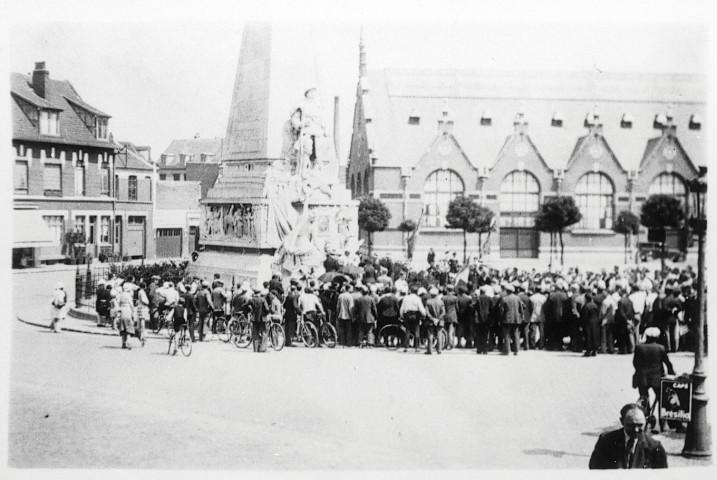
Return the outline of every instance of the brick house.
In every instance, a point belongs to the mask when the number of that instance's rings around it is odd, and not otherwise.
[[[188,166],[191,164],[204,164],[219,165],[222,142],[222,138],[202,139],[198,134],[192,139],[181,139],[173,140],[168,147],[160,156],[158,164],[159,176],[159,180],[174,181],[195,181],[188,178]]]
[[[147,240],[151,227],[151,201],[118,198],[123,189],[129,190],[129,186],[117,178],[125,176],[116,167],[117,154],[124,147],[113,142],[108,131],[109,115],[85,102],[68,80],[51,80],[43,62],[38,62],[31,74],[11,73],[11,107],[13,124],[14,186],[13,200],[15,223],[13,258],[13,267],[65,261],[71,255],[64,234],[72,229],[83,233],[85,240],[82,253],[96,258],[101,254],[119,253],[135,257],[153,257],[153,246]],[[125,249],[127,234],[136,240],[138,247]],[[126,218],[126,228],[118,230],[116,221],[118,217]],[[32,238],[42,239],[32,243]]]
[[[574,196],[584,218],[564,235],[566,263],[601,261],[619,263],[623,261],[623,237],[612,232],[612,222],[622,209],[639,213],[641,204],[653,193],[676,194],[689,210],[687,183],[698,175],[698,166],[705,164],[706,79],[697,75],[425,70],[368,70],[362,44],[351,144],[346,182],[354,197],[372,195],[381,199],[393,214],[388,230],[374,234],[374,247],[378,254],[391,253],[394,258],[403,257],[402,234],[397,228],[402,219],[423,220],[414,258],[422,263],[430,246],[437,250],[462,251],[462,231],[445,229],[445,215],[450,200],[459,194],[469,195],[496,213],[497,225],[489,243],[488,261],[521,258],[548,259],[549,235],[535,231],[533,218],[544,198],[555,195]],[[668,246],[683,249],[688,247],[685,231],[669,233]],[[477,235],[468,235],[469,254],[478,254]],[[646,241],[650,232],[642,231],[641,240]]]

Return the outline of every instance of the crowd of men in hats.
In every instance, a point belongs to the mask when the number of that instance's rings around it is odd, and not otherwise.
[[[433,265],[424,273],[390,272],[374,258],[362,262],[363,275],[329,275],[324,281],[307,276],[289,279],[287,289],[278,274],[258,287],[245,282],[225,287],[218,274],[212,281],[195,277],[172,282],[153,277],[136,285],[133,278],[111,278],[100,286],[97,298],[97,310],[101,318],[109,318],[125,339],[134,334],[143,339],[141,331],[153,312],[179,308],[175,314],[185,318],[193,341],[203,341],[209,332],[217,333],[210,318],[244,312],[254,325],[253,338],[256,351],[265,351],[267,324],[272,318],[284,323],[287,347],[292,345],[299,315],[319,327],[319,313],[338,329],[339,344],[345,347],[381,345],[377,334],[384,325],[401,323],[416,338],[435,337],[440,330],[447,334],[446,348],[474,348],[480,355],[496,350],[505,355],[527,349],[570,350],[592,356],[602,353],[632,354],[649,326],[660,330],[658,341],[669,351],[693,350],[692,324],[699,313],[695,292],[696,276],[691,268],[649,272],[645,269],[633,268],[585,273],[574,267],[562,272],[541,272],[514,269],[498,270],[474,263],[460,275],[447,256],[448,275],[436,274]],[[428,353],[432,353],[432,341],[427,341]],[[135,318],[134,328],[127,319]]]

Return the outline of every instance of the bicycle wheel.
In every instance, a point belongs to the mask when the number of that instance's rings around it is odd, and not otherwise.
[[[220,317],[215,320],[215,329],[216,333],[222,341],[226,343],[230,340],[230,332],[227,326],[227,322],[226,318]]]
[[[235,328],[236,330],[236,322],[237,322],[235,318],[231,318],[227,323],[226,325],[226,329],[225,334],[221,337],[220,338],[226,343],[230,342],[232,340],[234,333]]]
[[[436,343],[440,342],[440,346],[441,350],[445,350],[447,345],[447,333],[445,329],[441,328],[438,332],[437,338],[437,342]]]
[[[283,349],[285,342],[285,335],[283,327],[277,323],[272,323],[270,327],[269,333],[269,337],[272,347],[275,351],[279,351]]]
[[[180,349],[183,355],[186,357],[190,356],[192,351],[192,344],[191,339],[187,331],[183,331],[180,335]]]
[[[321,341],[329,348],[335,348],[337,341],[337,333],[335,327],[326,321],[321,328]]]
[[[395,350],[402,345],[403,341],[403,335],[401,330],[399,326],[395,325],[385,325],[379,332],[378,336],[380,344],[390,350]]]
[[[152,320],[151,325],[152,323],[152,332],[158,335],[164,326],[164,318],[161,314],[160,316],[155,310]]]
[[[235,345],[239,348],[244,348],[248,347],[251,343],[252,338],[251,335],[251,324],[246,320],[239,320],[235,333],[232,339]]]
[[[317,346],[318,340],[318,333],[314,325],[308,322],[304,322],[301,328],[300,335],[301,339],[305,346],[309,348],[313,348]]]

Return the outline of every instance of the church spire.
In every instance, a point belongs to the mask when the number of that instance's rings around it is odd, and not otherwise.
[[[359,53],[360,51],[359,68],[359,77],[366,77],[366,57],[364,40],[363,31],[363,27],[361,27],[360,34]]]

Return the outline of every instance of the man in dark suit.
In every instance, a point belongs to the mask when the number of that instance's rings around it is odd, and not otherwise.
[[[546,348],[550,350],[562,350],[563,346],[562,340],[564,335],[563,328],[563,309],[565,302],[569,299],[564,290],[564,283],[560,279],[555,285],[555,289],[548,297],[544,306],[545,318]]]
[[[522,302],[519,297],[515,294],[515,289],[512,284],[507,284],[506,289],[508,293],[502,300],[502,322],[501,329],[502,327],[503,344],[502,355],[508,355],[512,340],[512,348],[514,355],[518,354],[520,339],[520,334],[519,329],[523,320],[523,313],[524,307]]]
[[[376,302],[373,297],[369,294],[369,288],[364,285],[362,288],[362,296],[357,299],[354,306],[355,310],[355,321],[358,325],[359,329],[359,346],[373,345],[373,330],[377,316],[377,307]]]
[[[661,443],[651,438],[644,430],[646,423],[645,415],[638,404],[627,404],[621,410],[621,416],[620,420],[623,428],[605,433],[600,435],[590,459],[589,464],[589,469],[628,469],[667,468],[667,454]]]

